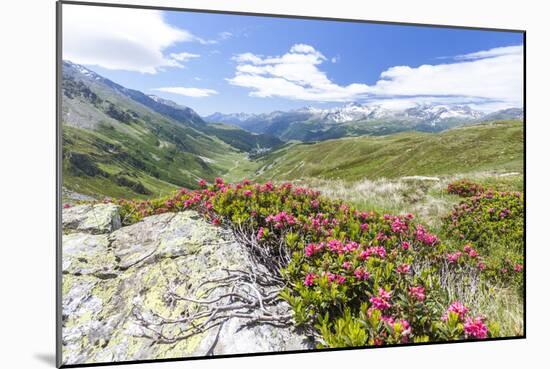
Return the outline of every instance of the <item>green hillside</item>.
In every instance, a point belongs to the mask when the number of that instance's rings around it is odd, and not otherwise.
[[[288,144],[268,154],[262,159],[257,173],[258,177],[266,179],[294,179],[312,177],[332,179],[356,180],[363,178],[395,178],[403,176],[412,176],[447,175],[480,171],[490,171],[505,172],[510,171],[523,172],[523,123],[519,121],[499,121],[452,129],[439,133],[408,132],[385,136],[367,136],[329,140],[311,144],[299,143]]]
[[[62,109],[63,113],[63,186],[69,190],[94,197],[110,196],[128,198],[157,196],[168,193],[179,187],[195,187],[199,178],[213,179],[217,176],[223,176],[239,162],[246,159],[247,154],[240,149],[225,142],[228,138],[221,139],[203,122],[185,110],[181,110],[182,118],[177,121],[152,109],[133,99],[139,93],[126,94],[128,90],[110,81],[70,64],[64,64],[63,93]],[[234,132],[231,139],[244,141],[251,134],[242,130]],[[151,105],[154,101],[141,93],[140,102],[148,98]],[[188,114],[190,120],[185,122],[183,114]]]

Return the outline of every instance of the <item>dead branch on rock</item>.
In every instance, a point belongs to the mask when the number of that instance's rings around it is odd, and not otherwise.
[[[254,229],[251,224],[232,224],[232,234],[245,249],[245,256],[248,260],[247,265],[248,270],[222,268],[224,275],[204,281],[195,288],[192,296],[182,296],[176,291],[177,287],[172,281],[168,281],[168,287],[164,297],[165,303],[173,309],[179,306],[185,307],[180,317],[165,317],[153,311],[143,311],[137,303],[131,313],[142,328],[141,336],[149,338],[158,343],[174,343],[218,327],[218,336],[224,323],[231,319],[240,319],[243,326],[248,326],[260,323],[268,324],[278,327],[293,327],[293,315],[287,305],[280,305],[283,301],[279,293],[287,285],[280,271],[290,263],[290,255],[286,247],[284,235],[276,241],[257,240]],[[208,351],[210,352],[214,349],[215,343]]]

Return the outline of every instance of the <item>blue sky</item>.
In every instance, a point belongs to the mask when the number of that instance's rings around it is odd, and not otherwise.
[[[63,58],[79,63],[124,86],[173,100],[194,109],[203,115],[215,112],[246,112],[253,113],[292,109],[306,106],[329,107],[352,101],[378,101],[466,103],[485,111],[522,105],[523,36],[519,33],[376,24],[195,13],[175,12],[64,5]]]

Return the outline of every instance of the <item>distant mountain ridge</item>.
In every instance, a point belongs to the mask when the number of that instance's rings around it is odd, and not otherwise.
[[[523,119],[523,109],[516,108],[501,110],[488,114],[474,109],[467,105],[419,104],[413,107],[400,109],[391,109],[385,108],[379,104],[363,104],[352,102],[339,107],[324,109],[309,107],[287,111],[276,111],[269,113],[258,114],[236,113],[230,114],[214,113],[203,118],[207,121],[235,124],[245,129],[255,132],[272,134],[286,140],[295,139],[309,141],[314,141],[332,138],[365,134],[379,135],[411,130],[437,132],[460,125],[492,120],[517,119]]]

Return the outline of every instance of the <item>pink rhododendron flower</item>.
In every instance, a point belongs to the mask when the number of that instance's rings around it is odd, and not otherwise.
[[[462,252],[458,251],[456,252],[447,254],[447,260],[451,263],[456,263],[462,254]]]
[[[359,280],[365,280],[369,278],[370,274],[362,268],[357,268],[354,272],[355,277]]]
[[[273,190],[273,186],[272,182],[266,182],[262,187],[262,192],[272,191]]]
[[[448,314],[451,312],[456,313],[459,317],[460,320],[463,321],[465,317],[466,314],[468,313],[469,309],[460,302],[456,301],[451,304],[447,310],[447,312],[444,316],[443,319],[445,322],[448,318]]]
[[[408,229],[408,224],[402,221],[399,217],[395,217],[391,225],[392,231],[395,233],[403,233],[407,231]]]
[[[425,290],[423,287],[419,286],[414,286],[409,288],[409,293],[412,298],[420,302],[424,301],[425,297]]]
[[[485,324],[482,317],[477,317],[473,319],[469,316],[464,323],[464,331],[467,338],[471,337],[479,339],[483,339],[487,338],[488,334],[488,328]]]
[[[369,225],[366,223],[362,223],[360,226],[361,231],[365,232],[369,230]]]
[[[315,274],[311,273],[308,273],[305,278],[304,281],[304,285],[310,287],[308,286],[312,286],[314,284]]]
[[[403,274],[405,274],[409,272],[411,268],[410,265],[406,264],[402,264],[397,267],[397,272]]]
[[[479,262],[478,265],[479,270],[483,271],[484,270],[486,269],[486,265],[482,262]]]
[[[424,229],[422,225],[417,225],[416,227],[416,231],[415,235],[417,240],[425,244],[425,245],[432,246],[436,244],[439,240],[438,240],[437,236],[433,235],[429,233]]]
[[[403,241],[401,245],[403,250],[408,250],[410,247],[410,243],[406,241]]]
[[[337,284],[344,284],[346,280],[346,277],[341,275],[336,275],[336,280]]]
[[[270,223],[274,223],[275,228],[282,228],[286,225],[292,225],[296,223],[296,220],[292,214],[289,214],[283,211],[275,215],[269,215],[265,218],[266,222]]]
[[[264,235],[264,229],[265,228],[261,227],[259,229],[256,237],[258,241],[259,240],[262,239]]]
[[[506,208],[499,213],[499,217],[502,219],[510,215],[511,213],[512,212],[508,209]]]
[[[347,252],[351,252],[357,250],[359,246],[360,245],[353,241],[352,242],[348,242],[343,248],[343,250]]]
[[[244,196],[248,197],[252,197],[253,192],[250,190],[246,190],[243,192]]]
[[[371,297],[369,301],[370,301],[374,308],[379,310],[383,310],[387,309],[391,307],[391,305],[388,300],[391,298],[391,292],[388,292],[382,288],[380,288],[377,296]]]
[[[521,272],[523,269],[523,265],[518,263],[519,264],[515,264],[514,269],[515,272]]]
[[[320,207],[319,206],[319,201],[315,200],[311,200],[310,203],[311,207],[316,208]]]
[[[349,270],[351,267],[352,266],[350,262],[348,261],[344,261],[342,265],[342,268],[347,269]]]
[[[313,243],[309,243],[305,248],[305,255],[309,257],[310,257],[319,252],[324,248],[324,243],[317,244]]]
[[[202,187],[206,187],[207,185],[207,184],[206,180],[202,179],[201,178],[198,182],[199,186]]]
[[[66,209],[70,208],[71,206],[71,205],[66,203],[66,204],[63,205],[63,208]]]
[[[342,254],[343,252],[343,245],[341,241],[334,239],[332,239],[328,241],[328,247],[330,250],[339,254]]]

